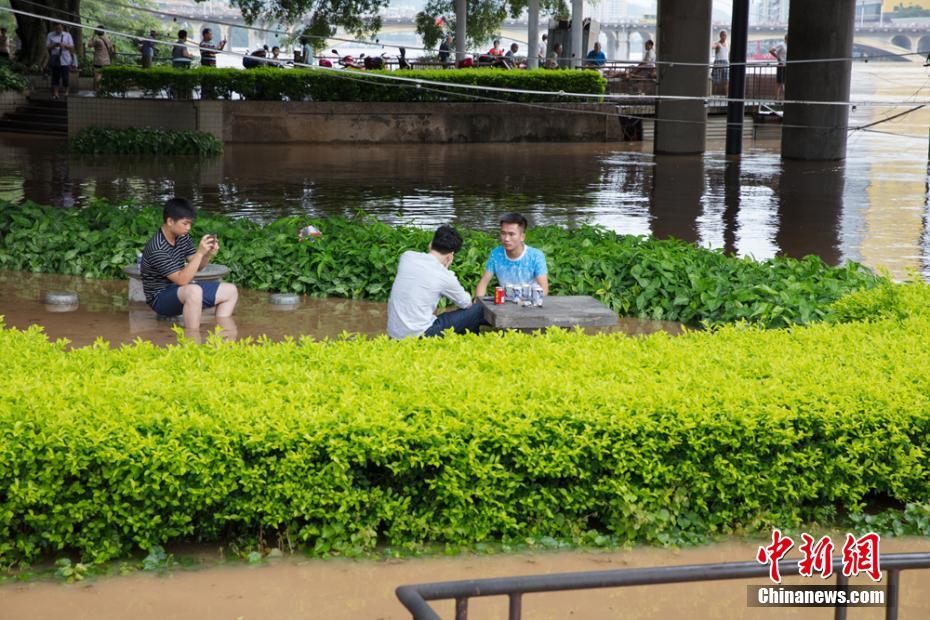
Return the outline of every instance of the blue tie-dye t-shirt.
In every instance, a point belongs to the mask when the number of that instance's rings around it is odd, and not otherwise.
[[[548,275],[547,266],[544,254],[539,250],[526,245],[522,256],[517,259],[509,259],[503,246],[497,246],[491,253],[486,266],[486,271],[493,273],[496,277],[499,285],[532,283],[538,276]]]

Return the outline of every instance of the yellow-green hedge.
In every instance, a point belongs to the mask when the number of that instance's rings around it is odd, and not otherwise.
[[[541,536],[578,540],[601,532],[622,541],[671,542],[743,528],[795,525],[858,511],[867,499],[922,501],[930,494],[930,317],[908,318],[768,331],[737,326],[673,337],[630,338],[554,332],[541,336],[505,335],[396,342],[383,338],[317,342],[183,344],[163,349],[144,343],[115,350],[102,346],[73,350],[48,342],[40,332],[0,329],[0,564],[31,559],[69,549],[98,561],[157,544],[186,540],[214,541],[281,531],[319,553],[356,553],[384,544],[459,543]]]

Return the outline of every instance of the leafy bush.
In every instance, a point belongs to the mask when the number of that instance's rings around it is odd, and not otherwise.
[[[7,64],[0,64],[0,92],[12,91],[23,92],[26,88],[28,84],[27,80],[21,74],[14,72]]]
[[[190,130],[168,131],[157,129],[144,128],[140,129],[134,128],[119,129],[102,127],[88,127],[81,130],[70,142],[70,149],[74,152],[82,154],[153,154],[210,156],[222,153],[223,142],[210,133]]]
[[[167,68],[106,67],[103,72],[102,91],[110,96],[123,96],[131,90],[138,89],[151,96],[174,92],[189,92],[199,88],[212,92],[215,98],[229,99],[237,95],[245,99],[302,101],[406,102],[474,101],[460,90],[409,83],[405,84],[378,78],[382,74],[413,79],[536,91],[600,94],[605,92],[606,80],[597,71],[556,70],[512,71],[491,69],[380,71],[349,72],[291,70],[264,68],[248,70],[204,68],[187,70]],[[555,101],[568,98],[549,95],[528,95],[487,91],[465,91],[474,94],[513,101]]]
[[[541,227],[528,230],[528,242],[546,253],[553,294],[589,294],[624,315],[709,324],[744,320],[772,327],[815,322],[830,317],[830,304],[848,292],[877,285],[882,280],[855,263],[831,268],[812,255],[801,260],[779,258],[760,263],[747,259],[738,259],[675,240],[656,240],[621,235],[599,228],[587,226],[572,230],[556,227]],[[400,255],[407,249],[425,250],[433,231],[406,227],[393,227],[371,220],[284,218],[263,226],[247,220],[201,213],[192,233],[217,232],[223,245],[218,261],[231,267],[230,280],[251,289],[380,300],[387,300]],[[61,273],[100,278],[122,278],[122,268],[132,262],[161,222],[160,210],[116,207],[100,201],[82,209],[64,210],[48,207],[0,203],[0,269]],[[483,232],[465,230],[466,246],[457,254],[453,268],[467,289],[474,287],[481,276],[490,250],[498,243],[494,236]],[[317,242],[298,242],[296,232],[311,221],[324,233]]]
[[[860,512],[867,501],[924,503],[930,492],[930,319],[920,318],[767,331],[738,325],[674,337],[625,338],[553,331],[538,337],[511,334],[395,342],[386,338],[247,344],[220,341],[160,348],[142,342],[115,350],[103,345],[73,350],[48,341],[38,329],[0,331],[0,564],[74,550],[85,560],[98,561],[172,542],[283,536],[306,545],[317,554],[357,554],[382,543],[409,549],[425,543],[457,543],[549,537],[571,540],[607,535],[621,542],[684,542],[712,534],[829,521]]]
[[[876,287],[852,293],[843,297],[833,304],[832,311],[836,322],[891,319],[903,319],[913,316],[930,314],[930,286],[916,279],[902,284],[895,283],[889,280],[884,280]]]

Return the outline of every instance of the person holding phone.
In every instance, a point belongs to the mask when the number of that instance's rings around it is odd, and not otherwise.
[[[195,250],[189,232],[196,216],[194,209],[186,199],[172,198],[166,202],[163,213],[164,223],[146,245],[141,258],[141,272],[143,288],[147,304],[159,315],[168,316],[183,315],[184,328],[194,330],[199,329],[203,309],[215,307],[218,322],[231,316],[238,300],[238,292],[236,286],[230,283],[214,281],[197,282],[193,281],[199,271],[206,267],[221,247],[215,234],[204,235]]]
[[[222,40],[218,44],[213,41],[213,36],[211,28],[204,28],[202,31],[202,38],[200,43],[201,63],[202,67],[217,67],[217,51],[223,50],[226,44],[226,40]]]
[[[61,23],[55,23],[53,30],[47,34],[47,48],[49,55],[48,64],[51,70],[52,88],[52,98],[55,100],[59,99],[59,85],[63,86],[67,95],[70,83],[70,69],[73,61],[74,43],[71,34],[65,31]]]

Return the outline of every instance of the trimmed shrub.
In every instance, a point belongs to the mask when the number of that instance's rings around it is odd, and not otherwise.
[[[679,321],[689,324],[717,324],[743,320],[771,327],[817,322],[831,316],[830,304],[849,292],[878,285],[882,280],[856,263],[832,268],[813,255],[800,260],[779,258],[760,263],[701,248],[676,240],[659,240],[619,235],[601,228],[585,226],[577,229],[541,227],[528,230],[528,242],[547,254],[552,294],[590,294],[623,315]],[[247,220],[201,213],[193,228],[195,237],[207,231],[218,233],[223,246],[218,261],[231,267],[230,280],[250,289],[379,300],[387,300],[400,255],[407,250],[425,250],[432,236],[432,230],[389,226],[368,218],[311,220],[305,217],[284,218],[263,226]],[[122,268],[132,262],[161,223],[161,210],[112,206],[100,200],[85,208],[68,210],[0,202],[0,269],[61,273],[99,278],[122,278]],[[476,285],[497,238],[485,232],[464,230],[466,243],[452,267],[468,290]],[[325,233],[317,242],[298,242],[296,231],[311,222]]]
[[[475,101],[462,93],[520,102],[580,101],[574,98],[545,95],[484,91],[463,91],[459,89],[445,89],[441,86],[400,83],[376,77],[384,74],[412,79],[503,88],[552,92],[602,94],[606,89],[606,79],[595,71],[560,70],[513,71],[493,69],[377,71],[318,71],[263,68],[249,70],[202,68],[188,70],[168,68],[107,67],[103,70],[102,91],[111,96],[124,96],[129,91],[138,89],[151,96],[174,92],[189,92],[198,88],[208,90],[214,98],[229,99],[237,95],[243,99],[264,100],[374,102],[418,102]],[[584,102],[596,102],[593,98]]]
[[[682,543],[714,534],[833,521],[877,498],[884,503],[925,501],[930,491],[930,318],[769,330],[733,326],[676,337],[625,338],[553,331],[538,337],[510,334],[396,342],[384,338],[249,344],[212,340],[206,347],[185,343],[163,349],[144,342],[114,350],[103,344],[69,351],[64,343],[49,343],[39,329],[0,332],[0,563],[34,560],[45,554],[75,551],[85,560],[100,561],[170,542],[285,536],[319,554],[359,554],[381,544],[410,548],[429,543],[465,544],[491,540],[516,541],[545,536],[578,541],[609,534],[619,542]]]
[[[224,143],[213,135],[205,132],[189,130],[170,131],[146,128],[139,129],[133,128],[120,129],[100,127],[88,127],[81,130],[70,142],[70,148],[73,152],[81,154],[120,154],[125,155],[148,154],[211,156],[222,154]]]

